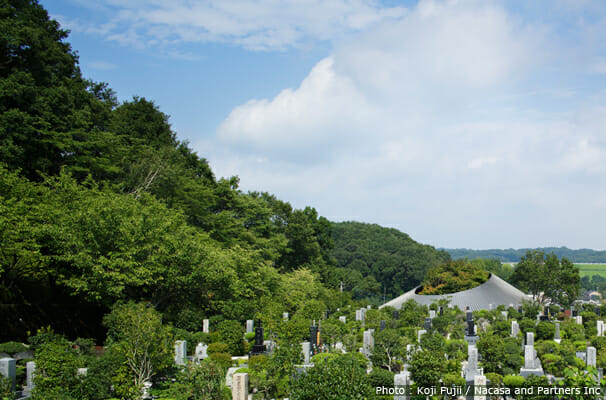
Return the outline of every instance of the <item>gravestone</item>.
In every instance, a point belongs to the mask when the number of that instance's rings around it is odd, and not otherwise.
[[[603,336],[604,334],[604,323],[602,320],[598,320],[597,323],[597,336]]]
[[[258,325],[255,329],[255,343],[252,348],[251,354],[254,355],[258,355],[263,353],[267,350],[264,344],[264,332],[259,319],[258,324]]]
[[[232,392],[232,400],[248,400],[248,373],[237,373],[233,375]]]
[[[578,315],[578,311],[576,310],[572,310],[572,317],[577,317]]]
[[[207,350],[209,346],[205,344],[200,342],[196,347],[195,352],[195,360],[199,362],[207,358],[208,358]]]
[[[432,319],[429,317],[427,317],[426,319],[425,317],[424,328],[426,331],[430,331],[432,327]]]
[[[595,306],[594,311],[595,313],[598,317],[601,316],[601,307],[599,306]]]
[[[592,346],[588,346],[586,350],[587,355],[586,356],[586,363],[587,367],[595,367],[597,366],[596,361],[596,348]]]
[[[209,319],[204,319],[203,322],[203,333],[210,333],[209,328]]]
[[[508,318],[508,312],[506,311],[502,311],[501,314],[501,316],[503,320],[507,320]]]
[[[398,320],[399,318],[399,312],[398,310],[394,310],[392,313],[392,317],[394,320]]]
[[[439,306],[439,315],[442,316],[443,316],[444,309],[443,306]]]
[[[582,316],[576,316],[575,319],[576,323],[580,325],[584,324],[583,323],[583,319]]]
[[[386,328],[386,322],[385,320],[381,320],[380,323],[380,331],[384,331]]]
[[[247,320],[246,323],[246,333],[250,333],[254,332],[254,321],[252,320]]]
[[[363,332],[363,347],[364,353],[363,353],[368,359],[371,356],[374,348],[374,329],[370,329]]]
[[[0,361],[0,374],[6,378],[8,378],[11,385],[11,390],[15,392],[16,380],[16,360],[11,358],[2,358]]]
[[[365,308],[368,310],[372,309],[372,307],[373,306],[369,305]]]
[[[408,400],[406,395],[408,387],[410,383],[410,372],[406,368],[401,372],[394,375],[394,386],[396,393],[393,399],[396,400]]]
[[[468,345],[468,360],[464,370],[464,377],[467,383],[473,381],[475,376],[481,375],[481,371],[478,368],[478,351],[475,345]]]
[[[428,332],[425,330],[419,330],[418,333],[418,341],[420,344],[421,340],[421,336],[426,333]]]
[[[523,310],[522,306],[520,304],[517,308],[517,312],[521,314],[522,314]]]
[[[26,390],[27,392],[31,392],[35,386],[33,379],[34,379],[35,369],[35,361],[30,361],[26,363]]]
[[[481,392],[475,392],[475,388],[476,386],[485,387],[487,384],[487,379],[485,375],[478,375],[474,376],[474,383],[473,381],[474,387],[474,395],[472,396],[474,400],[486,400],[486,396],[482,394],[475,394],[478,393],[483,393]]]
[[[434,310],[429,310],[429,318],[432,319],[436,317],[436,311]]]
[[[550,313],[550,308],[549,306],[545,306],[544,311],[544,315],[546,315],[549,319]]]
[[[312,353],[315,350],[318,344],[317,342],[318,332],[318,328],[315,324],[315,323],[311,326],[310,327],[310,342],[312,349]]]
[[[525,378],[531,375],[535,375],[540,376],[544,375],[544,373],[540,361],[536,355],[536,352],[533,345],[524,345],[524,366],[520,370],[520,375]]]
[[[344,353],[346,352],[344,348],[344,346],[342,342],[337,342],[335,345],[335,350],[339,352]]]
[[[288,312],[284,312],[282,316],[282,317],[284,321],[288,321],[289,319],[289,314]]]
[[[311,346],[310,342],[302,342],[301,344],[302,348],[303,360],[304,365],[309,365],[310,363],[311,350]]]
[[[489,305],[488,311],[492,311],[493,309],[493,305],[491,302]]]
[[[340,316],[339,319],[341,322],[346,323],[346,316]]]
[[[526,335],[526,345],[534,346],[534,332],[527,332]]]
[[[185,365],[186,363],[187,351],[187,343],[188,342],[179,340],[175,342],[175,364],[178,365]]]
[[[86,377],[88,372],[88,368],[78,368],[76,374],[78,376],[82,376]]]
[[[229,367],[226,373],[225,382],[225,383],[230,389],[233,388],[233,377],[236,371],[242,367]]]
[[[554,341],[559,344],[561,342],[560,331],[560,324],[556,322],[555,327]]]

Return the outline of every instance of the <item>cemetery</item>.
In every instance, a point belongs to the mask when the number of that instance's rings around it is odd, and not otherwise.
[[[370,398],[384,399],[445,398],[538,398],[542,395],[587,395],[593,399],[599,392],[606,359],[606,340],[601,307],[590,303],[574,302],[569,310],[554,304],[542,306],[528,298],[513,304],[492,304],[482,309],[461,308],[440,297],[429,304],[421,304],[409,298],[397,308],[388,305],[340,308],[323,312],[318,320],[305,320],[296,312],[291,316],[286,313],[238,322],[214,324],[208,319],[202,320],[200,332],[181,331],[158,333],[162,328],[160,321],[145,334],[149,345],[130,350],[148,352],[143,358],[134,359],[141,381],[121,390],[124,398],[208,398],[241,400],[279,398],[312,399],[314,389],[364,395]],[[129,345],[97,347],[89,341],[71,342],[48,331],[40,331],[29,344],[0,345],[6,351],[0,360],[4,398],[43,398],[53,391],[53,385],[75,385],[86,394],[92,387],[97,389],[97,397],[87,394],[81,398],[111,398],[112,389],[103,379],[113,380],[103,368],[111,365],[112,353],[128,350]],[[340,374],[353,374],[360,378],[346,388],[332,382]],[[153,348],[155,339],[160,344],[172,339],[170,350]],[[151,322],[157,317],[148,309],[144,311],[131,304]],[[323,386],[313,389],[319,378],[316,373],[331,373],[323,376]],[[59,362],[61,374],[52,362]],[[156,370],[145,370],[145,363]]]

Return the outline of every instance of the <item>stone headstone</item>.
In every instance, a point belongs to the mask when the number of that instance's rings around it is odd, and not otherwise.
[[[373,306],[369,305],[365,308],[368,310],[372,309],[372,307]]]
[[[284,321],[288,321],[289,319],[289,314],[288,312],[284,312],[282,315],[282,317]]]
[[[466,310],[466,321],[472,321],[473,319],[473,312],[468,310],[467,312]]]
[[[511,323],[511,335],[512,337],[516,337],[519,333],[519,325],[517,321],[513,320]]]
[[[582,316],[576,316],[575,319],[576,323],[580,325],[584,324],[583,323],[583,319]]]
[[[384,331],[386,328],[386,322],[385,320],[381,320],[380,323],[380,331]]]
[[[406,392],[407,388],[410,383],[410,372],[405,369],[399,373],[394,375],[394,386],[396,393],[393,399],[396,400],[407,400]]]
[[[26,363],[26,391],[31,392],[35,386],[34,382],[35,366],[35,361],[30,361]]]
[[[421,340],[421,336],[428,332],[425,330],[419,330],[418,333],[418,341],[420,344]]]
[[[444,309],[443,306],[440,306],[439,309],[439,315],[442,316],[443,316]]]
[[[209,319],[204,319],[203,322],[203,333],[210,333],[209,326]]]
[[[493,304],[491,303],[490,302],[488,310],[491,311],[493,310]]]
[[[482,394],[483,392],[480,391],[476,392],[475,389],[476,386],[486,386],[487,382],[487,379],[485,375],[475,375],[474,378],[473,382],[474,386],[474,397],[473,395],[474,400],[486,400],[486,396]]]
[[[467,321],[467,336],[475,336],[475,327],[473,319]]]
[[[555,329],[554,340],[556,343],[560,343],[561,339],[560,334],[560,324],[558,323],[555,324]]]
[[[255,329],[255,343],[252,348],[251,353],[252,355],[256,355],[264,353],[266,350],[266,348],[264,344],[264,331],[261,325],[260,321],[258,321],[259,323],[257,327]]]
[[[374,348],[374,329],[370,329],[363,332],[363,346],[364,354],[368,359],[371,356]]]
[[[468,359],[466,364],[464,368],[464,377],[466,381],[473,381],[474,377],[481,374],[481,372],[478,368],[478,351],[475,345],[468,345]]]
[[[507,320],[508,318],[508,312],[506,311],[502,311],[501,314],[501,316],[503,320]]]
[[[534,333],[532,332],[527,332],[526,335],[526,345],[534,346]]]
[[[527,369],[534,369],[535,367],[535,358],[534,349],[533,345],[525,345],[524,350],[524,367]]]
[[[200,342],[196,347],[195,352],[195,358],[198,362],[208,358],[207,350],[209,346],[205,344]]]
[[[601,316],[601,307],[599,306],[595,306],[594,311],[595,313],[598,317]]]
[[[429,318],[425,318],[424,327],[424,328],[426,331],[430,331],[432,327],[432,319],[428,317]]]
[[[233,375],[232,392],[232,400],[248,400],[248,373],[237,373]]]
[[[187,351],[187,343],[188,342],[179,340],[175,342],[175,364],[178,365],[185,365],[186,363]]]
[[[429,318],[432,319],[436,317],[436,311],[434,310],[429,310]]]
[[[310,325],[310,341],[312,348],[312,352],[318,344],[317,341],[318,332],[318,328],[316,325],[312,325],[311,327]]]
[[[310,342],[302,342],[301,344],[302,348],[303,360],[304,365],[309,365],[310,363],[311,350],[311,346]]]
[[[399,312],[398,310],[394,310],[392,313],[392,317],[394,320],[398,320],[399,318]]]
[[[523,310],[522,306],[519,305],[517,308],[517,312],[521,314],[522,314]]]
[[[226,373],[225,382],[225,383],[229,388],[233,388],[233,377],[236,371],[242,367],[229,367]]]
[[[247,320],[246,323],[246,333],[250,333],[254,332],[254,320]]]
[[[339,319],[341,322],[346,323],[346,316],[340,316]]]
[[[598,320],[597,323],[597,336],[604,336],[604,323],[602,320]]]
[[[577,317],[578,315],[578,311],[576,310],[572,310],[572,317]]]
[[[88,372],[88,368],[78,368],[76,374],[77,376],[81,376],[86,377]]]
[[[9,379],[11,386],[11,390],[15,391],[16,383],[16,360],[11,358],[2,358],[0,361],[0,375],[4,376],[4,377]]]
[[[588,346],[586,350],[587,354],[586,358],[586,362],[588,367],[595,367],[597,366],[596,361],[596,348],[591,346]]]

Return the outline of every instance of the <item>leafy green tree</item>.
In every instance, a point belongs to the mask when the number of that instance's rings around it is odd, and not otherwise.
[[[222,400],[225,398],[224,393],[226,388],[224,382],[224,370],[213,362],[205,360],[204,362],[198,363],[188,363],[186,367],[178,372],[177,377],[177,384],[171,387],[171,394],[177,400]]]
[[[493,333],[486,333],[481,335],[480,339],[477,344],[478,350],[482,357],[482,364],[486,372],[498,373],[501,374],[505,359],[505,344],[503,338]]]
[[[63,337],[49,332],[44,335],[44,331],[40,343],[38,343],[35,353],[36,359],[36,373],[34,376],[34,381],[35,387],[32,393],[33,399],[77,399],[82,382],[80,378],[77,374],[77,369],[83,365],[78,359],[78,355],[72,346],[72,344]]]
[[[428,351],[421,350],[414,353],[410,362],[410,366],[411,376],[415,383],[419,387],[430,387],[438,385],[443,372],[444,362],[444,356],[438,352]]]
[[[563,257],[561,261],[554,253],[547,255],[541,251],[531,251],[529,250],[516,266],[515,270],[511,276],[511,282],[523,290],[530,292],[535,300],[542,304],[545,298],[549,298],[557,302],[566,306],[576,299],[578,292],[580,279],[578,269],[567,259]]]
[[[396,362],[404,357],[406,348],[406,341],[400,336],[396,330],[392,329],[386,329],[383,331],[379,331],[375,333],[375,343],[371,358],[370,358],[374,366],[385,368],[391,372],[399,368]]]
[[[161,316],[150,304],[129,302],[124,304],[118,304],[112,308],[112,312],[105,317],[104,322],[108,329],[108,338],[110,346],[119,354],[124,357],[128,372],[127,378],[130,382],[130,386],[141,395],[141,390],[145,382],[150,381],[155,374],[171,366],[173,361],[173,345],[172,334],[162,325]]]
[[[228,345],[229,353],[233,355],[242,355],[244,351],[244,342],[243,338],[244,332],[244,327],[240,323],[236,321],[227,320],[221,322],[218,326],[219,336],[222,342]]]

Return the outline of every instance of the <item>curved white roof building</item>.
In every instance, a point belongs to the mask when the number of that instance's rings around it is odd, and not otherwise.
[[[474,288],[463,291],[450,294],[440,295],[420,295],[416,293],[422,288],[419,286],[388,302],[378,308],[389,306],[400,309],[403,303],[410,299],[415,300],[418,304],[428,305],[440,299],[449,299],[452,306],[457,306],[463,310],[468,306],[473,311],[485,309],[488,310],[492,304],[493,309],[502,304],[508,307],[511,303],[515,307],[521,304],[524,299],[532,298],[492,273],[488,280],[482,284]]]

